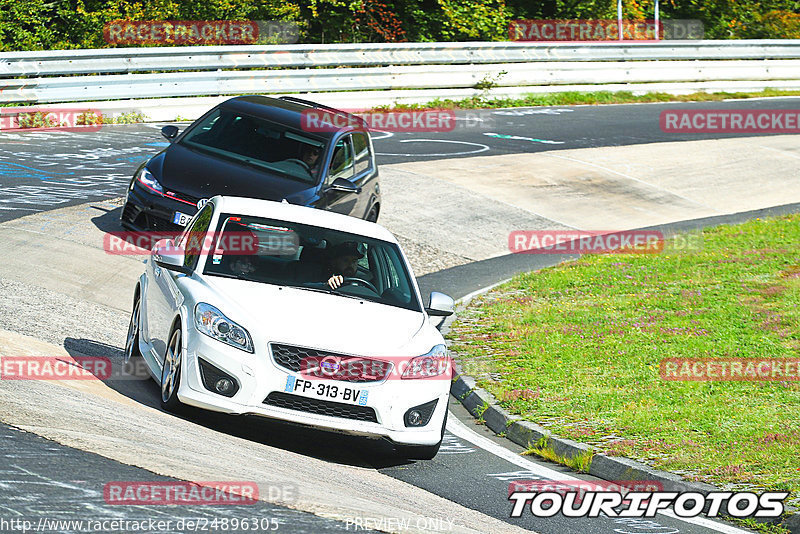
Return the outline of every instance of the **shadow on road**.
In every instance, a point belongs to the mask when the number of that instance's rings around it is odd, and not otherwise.
[[[99,206],[93,206],[91,207],[103,213],[90,219],[94,226],[103,232],[119,231],[124,230],[120,224],[120,218],[122,211],[122,206],[109,210]]]
[[[411,463],[407,460],[397,458],[389,441],[361,438],[270,419],[253,415],[236,416],[207,411],[191,407],[186,407],[175,416],[210,429],[255,442],[330,462],[354,466],[379,469]],[[84,338],[67,338],[63,344],[70,356],[100,356],[110,358],[112,365],[111,376],[96,376],[107,386],[118,393],[142,405],[161,410],[159,385],[150,377],[143,359],[139,356],[134,357],[127,365],[123,364],[124,355],[121,348]]]

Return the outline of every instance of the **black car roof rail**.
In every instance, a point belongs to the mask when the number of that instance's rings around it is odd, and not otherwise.
[[[332,107],[307,100],[291,96],[281,96],[279,99],[297,103],[316,108],[325,109],[342,115],[355,120],[360,124],[365,127],[367,126],[366,122],[363,118],[358,116]]]

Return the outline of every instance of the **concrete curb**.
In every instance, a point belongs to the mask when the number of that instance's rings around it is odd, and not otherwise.
[[[508,413],[491,393],[476,386],[476,379],[462,373],[460,365],[454,361],[455,372],[451,386],[451,393],[477,419],[482,418],[486,426],[498,435],[502,434],[516,444],[526,448],[536,444],[541,438],[546,438],[550,447],[560,456],[571,458],[586,453],[593,448],[589,445],[553,435],[551,431],[537,424]],[[608,456],[595,452],[587,474],[609,481],[636,480],[656,481],[663,485],[663,491],[698,492],[704,494],[720,489],[710,484],[686,481],[678,474],[653,468],[630,458]],[[760,522],[782,526],[794,534],[800,534],[800,513],[789,508],[783,518],[756,519]],[[505,280],[469,294],[457,301],[457,311],[466,307],[472,299],[507,281]],[[445,319],[440,327],[441,334],[446,335],[457,314],[453,314]]]

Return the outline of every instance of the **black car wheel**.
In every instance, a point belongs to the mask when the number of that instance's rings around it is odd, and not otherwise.
[[[369,222],[373,222],[373,223],[377,222],[378,218],[378,210],[377,206],[373,206],[370,210],[365,220]]]

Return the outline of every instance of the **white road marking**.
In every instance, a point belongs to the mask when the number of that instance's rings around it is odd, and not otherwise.
[[[443,439],[443,441],[438,454],[467,454],[476,452],[476,449],[468,446],[463,443],[456,437],[447,433]]]
[[[544,477],[549,480],[579,480],[578,478],[565,473],[558,472],[531,461],[515,453],[510,450],[495,443],[489,439],[479,435],[465,425],[453,415],[449,413],[448,417],[447,430],[453,434],[481,448],[488,452],[537,475]]]
[[[403,153],[384,153],[376,152],[376,155],[389,156],[423,157],[438,156],[450,156],[472,154],[483,152],[490,150],[489,146],[482,144],[460,141],[432,139],[409,139],[405,140],[401,140],[400,143],[417,142],[431,142],[442,143],[461,144],[480,147],[480,149],[460,152],[440,153],[427,153],[423,154]]]
[[[370,132],[370,136],[373,141],[388,138],[393,136],[394,134],[391,132],[379,130],[373,130],[371,131]],[[373,132],[378,132],[386,135],[379,136],[373,135]]]
[[[767,96],[763,97],[754,97],[745,99],[737,98],[726,99],[720,100],[723,102],[734,102],[739,103],[753,101],[770,100],[793,99],[797,99],[799,96]],[[697,103],[703,103],[701,102],[694,102]]]
[[[558,108],[559,109],[541,108],[528,108],[526,109],[515,109],[494,111],[493,113],[498,115],[513,116],[521,116],[538,114],[559,115],[563,112],[572,112],[572,109]]]
[[[447,431],[469,442],[494,455],[548,480],[579,480],[578,478],[562,472],[558,472],[531,461],[497,444],[491,440],[478,434],[470,429],[448,411]],[[664,515],[688,523],[700,526],[726,534],[748,534],[748,531],[700,517],[690,518],[682,518],[669,511],[660,511]]]
[[[758,146],[761,148],[772,151],[777,152],[785,156],[792,157],[790,158],[800,159],[800,156],[786,150],[783,150],[770,147],[762,146]]]
[[[487,474],[487,476],[494,478],[501,481],[526,480],[533,477],[537,477],[536,473],[526,470],[521,470],[519,471],[508,472],[500,473],[495,473]]]
[[[540,143],[547,144],[564,144],[564,141],[558,141],[542,139],[534,138],[513,135],[494,133],[496,132],[486,132],[482,135],[500,139],[521,140]]]

